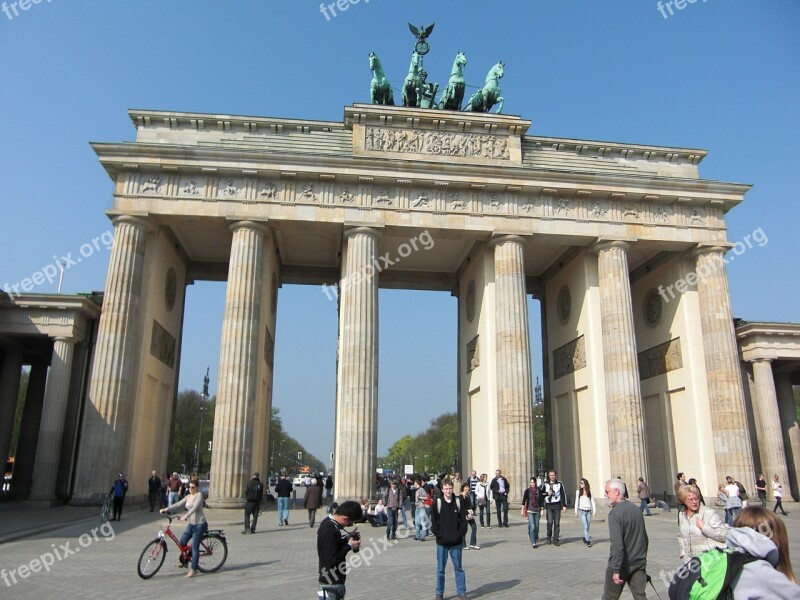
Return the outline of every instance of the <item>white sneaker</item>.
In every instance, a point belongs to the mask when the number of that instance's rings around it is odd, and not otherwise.
[[[470,548],[475,550],[479,550],[480,548],[480,546],[478,545],[471,545]]]

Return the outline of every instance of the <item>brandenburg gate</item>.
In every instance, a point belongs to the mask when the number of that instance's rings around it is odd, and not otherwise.
[[[701,179],[697,167],[706,154],[704,150],[530,136],[531,122],[517,116],[359,104],[345,108],[342,122],[132,110],[136,141],[92,145],[114,185],[112,219],[115,231],[75,474],[73,502],[90,501],[121,470],[127,471],[133,495],[142,494],[149,470],[165,466],[181,348],[185,288],[195,280],[228,281],[221,338],[209,505],[223,507],[241,506],[249,474],[267,471],[278,296],[282,284],[332,285],[339,307],[335,434],[336,498],[370,497],[376,465],[378,390],[378,288],[408,288],[449,292],[458,298],[458,388],[461,468],[489,472],[500,467],[520,495],[534,469],[531,364],[527,295],[541,300],[549,458],[571,486],[581,475],[596,483],[614,475],[633,483],[643,475],[654,490],[669,489],[678,465],[712,488],[727,474],[743,479],[753,473],[753,460],[723,257],[728,247],[724,214],[742,201],[749,186]]]

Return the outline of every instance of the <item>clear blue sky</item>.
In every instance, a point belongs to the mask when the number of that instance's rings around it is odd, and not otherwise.
[[[770,241],[741,255],[728,267],[734,314],[749,320],[798,321],[797,186],[789,184],[800,163],[798,100],[800,96],[800,4],[792,1],[699,0],[665,18],[652,0],[471,2],[439,0],[363,0],[326,21],[317,1],[90,0],[44,0],[17,14],[0,12],[0,68],[2,103],[0,114],[0,286],[12,285],[42,268],[112,228],[103,212],[110,207],[112,188],[88,141],[116,142],[135,138],[126,109],[135,108],[340,120],[346,104],[369,101],[368,52],[377,51],[391,80],[401,82],[407,71],[412,42],[406,23],[436,23],[425,64],[430,80],[445,82],[456,51],[468,54],[467,84],[478,85],[496,60],[505,60],[505,112],[533,120],[530,134],[708,149],[700,170],[704,178],[755,184],[744,203],[728,215],[729,239],[734,242],[760,226]],[[443,293],[380,292],[380,389],[379,452],[384,452],[401,434],[422,431],[432,417],[455,409],[455,299]],[[274,405],[280,408],[287,430],[323,460],[332,449],[335,372],[336,306],[314,287],[286,286],[280,292]],[[224,285],[199,282],[189,288],[180,387],[200,388],[207,364],[215,389]],[[65,273],[64,293],[103,289],[109,252],[96,252]],[[538,303],[530,301],[535,374],[541,373]],[[33,291],[54,292],[57,284],[46,283]]]

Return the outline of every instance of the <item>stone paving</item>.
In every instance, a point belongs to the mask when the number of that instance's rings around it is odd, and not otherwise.
[[[135,569],[140,552],[165,521],[145,510],[128,510],[120,522],[111,522],[102,530],[95,509],[67,507],[36,509],[0,504],[0,540],[21,536],[25,537],[0,544],[0,568],[7,570],[0,582],[0,598],[148,598],[188,594],[198,598],[224,596],[305,599],[316,598],[316,529],[309,528],[305,509],[291,510],[289,527],[278,527],[274,507],[261,514],[256,535],[242,535],[242,513],[238,511],[207,510],[211,528],[225,528],[229,546],[228,561],[218,573],[183,579],[185,571],[175,568],[176,553],[173,545],[161,570],[151,580],[140,580]],[[466,551],[463,558],[469,598],[530,599],[600,598],[608,553],[607,509],[601,508],[592,525],[594,546],[588,549],[581,541],[581,526],[571,509],[562,517],[562,545],[532,549],[527,539],[527,524],[517,511],[510,514],[510,528],[478,529],[479,550]],[[358,566],[348,577],[348,600],[406,597],[433,599],[436,567],[435,541],[413,542],[413,536],[390,545],[378,541],[384,529],[360,525],[364,547],[360,556],[371,564]],[[661,598],[666,599],[666,589],[657,576],[660,572],[677,566],[676,515],[675,510],[645,519],[650,540],[649,569]],[[800,511],[794,503],[786,503],[791,516],[786,518],[795,570],[800,572]],[[38,567],[33,561],[48,553],[58,556],[49,568],[20,578],[19,566]],[[451,566],[447,572],[445,599],[456,597]],[[648,587],[648,598],[657,598],[656,593]],[[8,573],[15,568],[16,584]],[[622,598],[632,597],[626,590]]]

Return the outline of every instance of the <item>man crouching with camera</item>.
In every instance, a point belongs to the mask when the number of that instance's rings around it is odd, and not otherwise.
[[[360,533],[356,530],[349,533],[343,528],[361,520],[363,514],[360,504],[355,501],[347,501],[339,505],[334,512],[321,522],[317,535],[317,548],[319,563],[319,581],[320,598],[327,600],[342,600],[345,596],[345,581],[348,568],[346,560],[347,554],[351,550],[358,552],[361,544]]]

